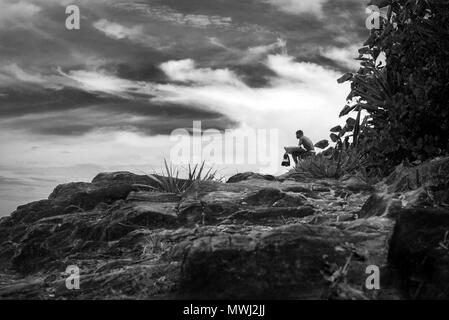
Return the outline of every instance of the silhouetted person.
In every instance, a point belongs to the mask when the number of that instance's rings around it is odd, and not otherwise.
[[[299,144],[298,144],[301,149],[292,153],[292,157],[296,164],[297,164],[300,159],[304,159],[309,156],[315,153],[315,151],[313,143],[308,137],[304,136],[303,130],[299,130],[296,132],[296,136],[299,141]]]

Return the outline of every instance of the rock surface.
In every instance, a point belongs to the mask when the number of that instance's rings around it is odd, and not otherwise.
[[[189,298],[208,299],[366,299],[449,298],[449,213],[446,207],[448,193],[449,159],[437,159],[416,167],[400,167],[384,181],[372,187],[358,177],[350,176],[337,180],[294,181],[286,176],[276,177],[245,173],[230,178],[227,183],[208,181],[195,181],[184,194],[157,193],[142,185],[152,185],[152,179],[125,172],[99,174],[91,183],[72,183],[58,186],[47,200],[38,201],[20,207],[8,217],[0,219],[0,299],[175,299]],[[381,289],[369,290],[365,284],[367,278],[366,267],[379,266],[381,274]],[[67,266],[76,265],[80,271],[80,290],[66,289]]]

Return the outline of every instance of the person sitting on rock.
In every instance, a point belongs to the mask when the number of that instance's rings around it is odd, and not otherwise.
[[[292,157],[296,164],[297,164],[300,159],[304,159],[314,154],[315,152],[314,145],[311,139],[305,136],[302,130],[298,130],[296,133],[296,137],[299,141],[299,145],[300,149],[292,153]]]

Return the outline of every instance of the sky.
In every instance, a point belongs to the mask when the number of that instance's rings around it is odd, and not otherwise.
[[[0,216],[9,214],[19,205],[46,198],[57,184],[75,181],[90,181],[98,172],[123,170],[143,174],[161,170],[164,158],[184,168],[188,162],[204,161],[218,169],[223,176],[248,170],[277,174],[285,170],[280,167],[284,146],[296,145],[295,131],[301,129],[314,141],[328,138],[330,128],[345,121],[337,117],[349,93],[349,84],[338,84],[336,79],[345,72],[358,70],[354,58],[369,32],[365,27],[366,1],[360,0],[111,0],[0,0]],[[181,139],[174,136],[173,131],[197,134],[204,147],[190,149],[192,155],[177,157]],[[80,29],[71,30],[66,29],[67,5],[78,5],[80,12]],[[217,151],[223,149],[222,160],[231,153],[236,158],[220,161]],[[235,138],[246,134],[256,139],[241,141]]]

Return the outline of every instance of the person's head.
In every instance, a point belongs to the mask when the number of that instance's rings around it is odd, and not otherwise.
[[[302,138],[304,134],[302,130],[298,130],[296,133],[296,135],[297,139],[298,139]]]

